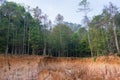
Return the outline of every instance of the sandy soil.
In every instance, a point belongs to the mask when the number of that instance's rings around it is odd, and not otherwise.
[[[116,56],[102,56],[95,59],[96,58],[86,58],[82,59],[78,58],[56,58],[50,57],[32,56],[26,56],[28,55],[20,56],[2,56],[1,54],[0,59],[0,80],[120,80],[120,58]]]

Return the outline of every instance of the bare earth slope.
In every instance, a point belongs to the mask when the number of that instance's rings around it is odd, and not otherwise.
[[[97,59],[91,58],[86,58],[82,59],[78,58],[58,58],[48,57],[30,56],[10,56],[4,57],[6,56],[0,56],[0,80],[120,80],[120,58],[116,56],[104,56],[96,58]]]

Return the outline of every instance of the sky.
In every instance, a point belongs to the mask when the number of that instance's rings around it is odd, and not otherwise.
[[[29,6],[32,8],[35,8],[37,5],[41,10],[42,8],[42,11],[43,13],[48,15],[48,18],[52,20],[53,23],[55,19],[55,17],[58,15],[56,14],[60,14],[64,16],[64,21],[75,23],[80,24],[82,23],[83,15],[84,17],[83,13],[79,12],[78,11],[79,6],[78,5],[81,0],[6,0],[8,1],[12,1],[18,3],[22,5]],[[120,0],[87,0],[90,2],[90,6],[91,10],[88,15],[89,18],[92,19],[92,17],[101,13],[103,8],[104,8],[104,6],[109,4],[109,2],[111,2],[118,7],[120,7]]]

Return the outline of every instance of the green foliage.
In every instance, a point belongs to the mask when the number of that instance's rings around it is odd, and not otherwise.
[[[6,3],[0,6],[0,19],[1,17],[0,22],[0,41],[1,45],[0,43],[1,48],[0,52],[4,51],[5,52],[6,47],[7,43],[9,47],[9,53],[11,53],[13,48],[14,50],[13,52],[16,53],[22,53],[22,49],[23,51],[22,47],[25,48],[27,48],[27,44],[30,43],[32,48],[33,48],[33,45],[35,48],[35,45],[32,44],[34,43],[32,42],[37,41],[35,44],[37,44],[39,40],[38,39],[38,37],[33,37],[36,36],[37,33],[33,33],[36,32],[38,32],[36,28],[37,27],[39,26],[39,22],[38,24],[37,20],[33,19],[29,12],[26,12],[25,8],[22,6],[12,2],[6,2]],[[31,34],[31,40],[28,39],[28,38]]]
[[[30,38],[29,41],[31,45],[31,47],[33,50],[33,54],[37,53],[37,50],[41,48],[42,48],[43,42],[43,38],[42,40],[43,37],[41,29],[39,25],[37,24],[39,23],[35,23],[30,29],[30,36],[29,34]]]
[[[51,31],[50,39],[51,37],[52,50],[56,49],[58,54],[58,55],[63,56],[67,55],[66,52],[67,54],[68,44],[69,44],[72,32],[71,29],[69,29],[66,25],[62,24],[58,24],[58,25],[54,27],[52,33]]]
[[[114,13],[110,12],[110,7],[103,9],[103,13],[96,16],[90,21],[89,20],[87,16],[88,11],[90,10],[89,7],[89,2],[86,1],[88,0],[82,0],[79,5],[80,6],[79,11],[83,11],[85,14],[85,20],[87,25],[87,29],[78,25],[70,23],[65,23],[65,25],[63,19],[65,18],[61,15],[58,15],[56,18],[58,22],[58,24],[54,26],[53,25],[53,30],[52,28],[48,21],[47,16],[48,15],[43,15],[41,10],[37,6],[33,11],[34,18],[29,11],[22,6],[18,4],[11,2],[6,2],[0,6],[0,53],[3,53],[7,52],[11,54],[26,54],[24,53],[33,54],[38,54],[43,55],[44,51],[46,55],[58,56],[62,56],[79,57],[86,57],[91,56],[91,51],[93,54],[93,56],[105,55],[111,52],[117,52],[116,45],[116,43],[115,36],[118,40],[118,45],[120,46],[120,19],[120,13],[118,12]],[[73,26],[77,26],[74,30]],[[94,58],[95,62],[96,58]],[[116,30],[113,29],[117,28],[116,29]],[[115,34],[115,32],[116,33],[116,37]]]

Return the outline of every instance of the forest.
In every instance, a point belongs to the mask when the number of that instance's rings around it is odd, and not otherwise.
[[[104,7],[102,11],[99,15],[95,15],[92,19],[89,19],[88,13],[90,12],[89,3],[87,0],[83,0],[79,3],[78,8],[80,14],[84,14],[83,20],[84,24],[75,30],[73,28],[77,27],[73,25],[68,25],[64,20],[64,16],[60,14],[56,15],[54,23],[52,23],[47,14],[43,14],[42,10],[38,7],[32,8],[29,6],[26,7],[21,5],[14,2],[3,1],[0,6],[0,54],[11,55],[25,55],[23,54],[36,55],[50,56],[59,57],[89,57],[105,55],[114,54],[120,55],[119,45],[120,47],[120,15],[119,8],[112,3],[110,3]]]

